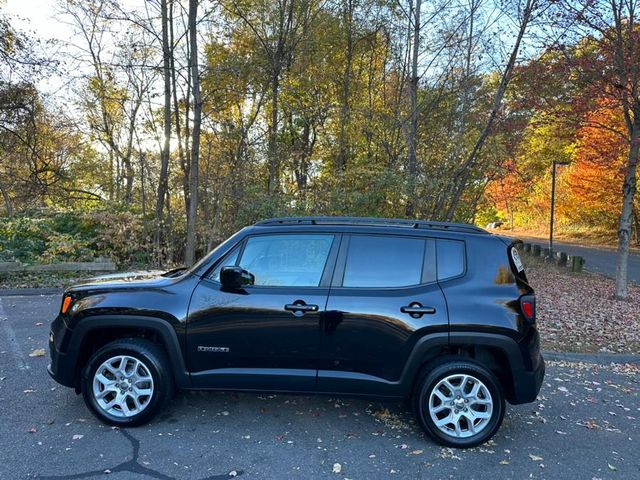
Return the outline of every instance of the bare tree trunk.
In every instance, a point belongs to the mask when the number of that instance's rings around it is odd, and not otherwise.
[[[413,43],[411,79],[409,89],[411,109],[410,118],[410,130],[408,136],[408,148],[407,171],[408,176],[407,191],[407,200],[405,213],[407,217],[413,217],[415,213],[415,192],[417,176],[417,155],[416,151],[417,147],[418,117],[418,100],[417,102],[419,77],[418,72],[418,61],[421,25],[420,24],[421,0],[416,0],[413,18]]]
[[[461,80],[461,101],[460,116],[456,135],[455,135],[451,158],[455,165],[459,163],[464,153],[464,139],[468,132],[468,125],[469,111],[471,107],[471,78],[472,72],[476,14],[482,0],[470,0],[468,21],[466,53],[463,78]],[[442,218],[444,211],[444,207],[449,199],[453,185],[449,184],[440,191],[433,206],[432,215],[433,219]]]
[[[5,205],[6,212],[8,217],[12,217],[14,212],[13,207],[13,205],[10,197],[6,189],[3,184],[0,183],[0,191],[2,195]]]
[[[634,226],[635,224],[634,230],[634,234],[631,238],[635,239],[635,244],[636,246],[640,245],[640,213],[635,207],[633,210]]]
[[[131,205],[133,198],[133,191],[134,171],[133,166],[131,161],[131,157],[127,157],[122,159],[124,171],[125,183],[125,192],[124,201],[125,205]]]
[[[141,151],[140,156],[140,173],[141,195],[141,200],[142,214],[143,220],[146,226],[146,197],[145,174],[145,167],[146,169],[145,160],[145,153]]]
[[[640,150],[640,105],[638,105],[634,112],[632,127],[630,138],[630,147],[626,172],[623,185],[623,199],[621,215],[619,219],[618,236],[618,255],[616,269],[616,297],[623,299],[628,298],[628,264],[630,243],[632,226],[634,198],[637,188],[637,169]]]
[[[346,63],[343,76],[341,112],[339,122],[339,142],[338,154],[335,163],[335,170],[337,175],[341,175],[344,170],[348,153],[348,149],[346,135],[346,131],[350,118],[350,94],[354,44],[353,35],[353,22],[354,0],[344,0],[343,9],[343,18],[346,25],[347,41],[347,53]]]
[[[537,0],[527,0],[524,10],[517,37],[494,98],[492,110],[483,129],[470,154],[457,171],[457,172],[451,184],[452,188],[451,193],[451,201],[445,217],[445,221],[451,221],[453,218],[461,197],[466,187],[470,173],[479,155],[486,140],[490,133],[501,106],[504,95],[513,75],[513,73],[523,36],[529,24],[530,19]]]
[[[275,50],[272,55],[271,70],[271,84],[272,106],[270,131],[269,140],[269,171],[268,192],[272,193],[278,190],[279,179],[280,175],[280,161],[278,149],[278,131],[279,109],[280,78],[288,50],[293,39],[292,29],[293,25],[294,9],[295,0],[284,0],[279,3],[279,22],[277,32],[277,42]]]
[[[183,174],[183,190],[185,206],[185,216],[189,216],[189,166],[185,154],[185,148],[183,144],[181,123],[180,108],[177,89],[177,72],[175,64],[175,45],[174,24],[173,20],[174,16],[173,11],[175,2],[171,2],[169,9],[169,40],[171,47],[171,76],[173,103],[175,131],[178,148],[178,158]],[[189,102],[188,96],[184,102]]]
[[[115,191],[114,193],[115,178],[114,155],[112,150],[108,150],[109,162],[109,195],[108,197],[110,202],[113,202],[115,198],[114,199]]]
[[[189,19],[190,65],[191,70],[194,112],[191,148],[190,183],[189,190],[190,190],[189,213],[187,220],[187,237],[185,257],[185,263],[189,266],[194,263],[197,238],[196,226],[197,218],[198,195],[199,156],[202,104],[199,80],[198,61],[198,52],[196,22],[198,4],[198,0],[189,0]]]
[[[269,153],[269,166],[268,193],[272,193],[276,190],[278,181],[279,162],[278,153],[278,120],[279,98],[280,66],[272,73],[271,84],[271,96],[272,100],[271,121],[269,135],[269,143],[268,147]],[[279,62],[282,60],[274,60]]]
[[[169,43],[168,22],[168,11],[167,4],[168,0],[161,0],[162,38],[163,62],[164,92],[164,134],[163,145],[161,153],[161,167],[157,192],[156,213],[156,224],[155,245],[157,260],[161,264],[161,247],[164,225],[164,210],[165,200],[168,194],[168,174],[170,150],[171,120],[171,52]]]

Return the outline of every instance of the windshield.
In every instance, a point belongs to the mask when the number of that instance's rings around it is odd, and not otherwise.
[[[220,244],[197,262],[190,268],[189,267],[188,272],[201,276],[206,268],[210,265],[210,261],[212,257],[217,256],[219,252],[226,251],[228,247],[232,246],[237,242],[237,238],[247,227],[246,227],[241,230],[237,232],[226,240]]]

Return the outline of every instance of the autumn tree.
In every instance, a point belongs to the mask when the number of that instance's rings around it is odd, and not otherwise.
[[[574,101],[590,107],[597,98],[614,102],[624,119],[625,135],[628,149],[623,181],[620,187],[621,207],[618,223],[618,258],[616,270],[616,297],[627,298],[629,249],[633,223],[634,200],[637,187],[637,168],[640,151],[640,71],[637,60],[640,56],[640,30],[637,24],[637,12],[639,5],[637,1],[614,0],[565,2],[556,2],[548,12],[551,24],[556,27],[550,40],[550,49],[560,52],[553,65],[573,77],[571,84],[582,86]]]

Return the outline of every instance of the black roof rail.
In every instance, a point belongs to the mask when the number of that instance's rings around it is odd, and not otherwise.
[[[489,234],[486,230],[470,224],[428,221],[409,219],[396,219],[372,217],[344,217],[322,216],[302,216],[300,217],[282,217],[266,219],[255,223],[256,226],[300,225],[350,225],[373,226],[392,226],[421,229],[429,229],[444,230],[468,233],[485,234]]]

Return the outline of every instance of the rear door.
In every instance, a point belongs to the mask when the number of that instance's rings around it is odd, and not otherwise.
[[[435,240],[426,237],[370,234],[344,235],[337,262],[326,310],[321,323],[322,337],[320,369],[318,373],[318,389],[322,391],[340,391],[358,393],[385,393],[385,384],[399,379],[409,355],[418,339],[426,333],[440,332],[446,335],[448,331],[448,315],[444,296],[436,280]]]

